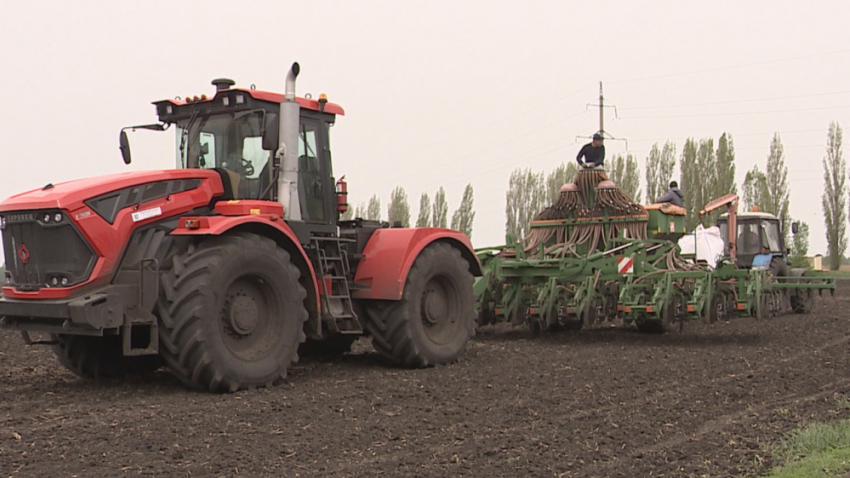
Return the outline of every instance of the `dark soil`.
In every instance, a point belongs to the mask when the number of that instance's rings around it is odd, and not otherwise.
[[[760,322],[749,318],[711,325],[689,324],[682,333],[643,335],[628,329],[597,329],[532,337],[527,331],[503,327],[481,329],[457,365],[421,370],[404,370],[386,366],[364,339],[355,344],[355,353],[332,360],[305,359],[292,370],[289,382],[277,388],[218,395],[188,391],[164,370],[149,377],[95,382],[79,379],[59,366],[49,347],[27,347],[17,333],[0,331],[0,476],[412,476],[711,477],[759,474],[774,465],[768,450],[786,433],[802,423],[850,417],[850,329],[848,284],[842,284],[836,297],[819,299],[812,315],[787,315]]]

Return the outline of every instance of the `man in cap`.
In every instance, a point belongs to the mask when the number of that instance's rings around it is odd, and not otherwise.
[[[592,142],[584,145],[579,152],[576,159],[579,165],[588,168],[590,168],[603,165],[605,154],[605,149],[603,143],[603,138],[601,134],[598,133],[593,135]],[[584,158],[584,163],[581,159]]]
[[[673,181],[669,184],[669,188],[667,192],[656,200],[656,203],[669,203],[683,208],[683,195],[682,191],[678,187],[677,181]]]

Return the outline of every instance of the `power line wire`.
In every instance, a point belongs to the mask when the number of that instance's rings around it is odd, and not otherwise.
[[[720,71],[724,71],[742,68],[787,62],[813,58],[840,54],[850,52],[850,49],[845,49],[830,52],[826,52],[788,58],[748,63],[708,69],[666,74],[651,76],[609,81],[609,83],[618,83],[640,81],[698,74]]]
[[[792,109],[749,112],[721,113],[708,113],[698,114],[676,115],[639,116],[621,117],[620,120],[649,119],[671,119],[678,118],[701,117],[737,116],[744,115],[750,115],[769,114],[795,112],[840,109],[846,109],[850,108],[850,105],[840,105],[838,106],[834,106],[807,108]]]
[[[850,90],[845,90],[843,91],[798,95],[793,95],[777,97],[745,99],[721,101],[713,102],[695,103],[672,105],[650,106],[642,106],[619,108],[623,111],[631,110],[652,109],[677,108],[683,107],[704,106],[743,103],[765,101],[769,101],[789,99],[808,98],[813,97],[835,95],[850,93]]]

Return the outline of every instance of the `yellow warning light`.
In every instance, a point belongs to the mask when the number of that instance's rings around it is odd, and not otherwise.
[[[323,93],[322,92],[319,96],[319,100],[317,101],[323,102],[327,102],[327,95]]]
[[[757,205],[753,205],[752,210],[752,212],[758,212],[758,207]]]
[[[206,94],[202,94],[201,96],[201,100],[205,100],[207,99],[207,95]]]

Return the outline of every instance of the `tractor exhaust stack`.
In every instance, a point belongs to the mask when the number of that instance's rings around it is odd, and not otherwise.
[[[300,106],[296,99],[295,92],[296,78],[301,70],[299,64],[295,61],[286,76],[284,100],[280,103],[280,116],[279,147],[277,155],[281,165],[282,173],[278,182],[279,198],[284,207],[284,217],[288,220],[301,220],[300,204],[298,194],[298,145]]]

